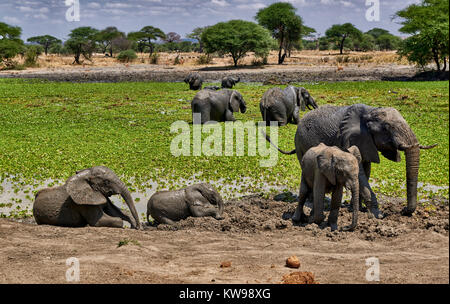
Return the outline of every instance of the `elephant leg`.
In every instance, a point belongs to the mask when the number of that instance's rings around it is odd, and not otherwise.
[[[109,199],[108,198],[108,203],[104,211],[108,216],[119,218],[131,224],[131,228],[135,228],[136,225],[135,224],[128,215],[124,214],[120,209],[109,201]]]
[[[293,221],[303,223],[308,222],[308,220],[305,214],[304,213],[304,205],[306,201],[311,190],[308,186],[303,177],[302,178],[299,193],[298,201],[298,205],[292,218]]]
[[[297,126],[299,122],[299,109],[300,108],[296,107],[293,113],[292,119],[292,123],[296,124]]]
[[[236,120],[231,111],[227,109],[224,115],[224,121],[234,121]]]
[[[84,206],[87,208],[83,208],[81,212],[83,216],[86,220],[88,224],[93,227],[106,227],[123,228],[123,221],[121,218],[113,217],[105,213],[101,207],[97,206]]]
[[[368,216],[370,217],[374,216],[375,218],[379,219],[383,217],[383,214],[379,211],[378,206],[378,202],[375,194],[371,188],[367,177],[366,178],[365,172],[361,164],[359,173],[360,195],[360,202],[364,201],[369,211]]]
[[[222,218],[218,213],[218,208],[214,207],[205,207],[203,204],[203,203],[198,204],[194,203],[194,205],[190,207],[190,210],[192,214],[192,216],[197,217],[205,217],[209,216],[213,217],[217,219],[222,219]]]
[[[168,218],[164,217],[157,217],[159,218],[154,220],[159,224],[163,224],[174,225],[176,222]]]
[[[314,223],[318,224],[318,225],[322,223],[325,218],[324,213],[324,205],[325,191],[326,181],[325,183],[326,178],[321,174],[316,172],[314,179],[313,195],[314,201],[314,213],[313,217]]]
[[[330,226],[332,231],[336,230],[338,227],[337,222],[338,218],[339,210],[341,204],[343,192],[343,187],[339,185],[337,185],[332,194],[330,211],[328,219],[328,223]]]

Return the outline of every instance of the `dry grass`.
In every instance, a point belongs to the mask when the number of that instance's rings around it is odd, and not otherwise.
[[[293,51],[290,57],[286,58],[285,64],[281,67],[286,68],[302,66],[335,66],[339,68],[345,66],[370,67],[389,64],[407,65],[409,63],[404,58],[400,60],[395,51],[377,52],[349,52],[341,55],[336,51]],[[37,61],[38,65],[37,69],[71,68],[86,67],[125,66],[132,64],[151,64],[151,60],[148,54],[138,54],[138,58],[131,63],[125,64],[120,62],[115,58],[106,57],[102,54],[94,54],[92,61],[84,60],[83,65],[73,65],[73,56],[47,55],[41,55]],[[175,59],[179,55],[179,62],[176,66],[181,67],[231,66],[233,63],[231,56],[217,57],[213,57],[210,64],[199,64],[198,61],[203,54],[191,52],[193,53],[159,53],[157,65],[168,66],[175,66]],[[253,53],[250,53],[239,61],[239,65],[253,65],[262,59],[256,58]],[[272,51],[268,58],[268,65],[277,65],[278,56],[278,52]],[[23,58],[17,57],[16,61],[23,64]]]

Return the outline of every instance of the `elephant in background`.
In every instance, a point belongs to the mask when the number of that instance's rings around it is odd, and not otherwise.
[[[221,87],[224,88],[232,89],[234,85],[236,85],[239,81],[240,83],[240,77],[234,78],[230,76],[226,76],[222,78]]]
[[[190,73],[184,80],[185,83],[189,84],[190,90],[201,90],[202,88],[203,83],[203,79],[200,75],[199,73]]]
[[[209,121],[235,121],[233,114],[233,112],[237,112],[246,113],[246,104],[241,94],[235,90],[224,89],[219,91],[207,90],[202,90],[196,94],[191,103],[193,118],[193,123],[196,124],[200,123],[203,124]],[[201,121],[199,121],[194,117],[196,113],[201,114]]]
[[[302,174],[299,195],[299,203],[292,219],[295,222],[303,222],[307,221],[303,209],[305,201],[310,194],[313,194],[314,201],[313,214],[313,219],[316,224],[320,224],[324,219],[324,213],[323,215],[325,193],[332,192],[331,206],[328,221],[332,231],[337,230],[337,222],[339,210],[341,204],[344,187],[351,191],[352,195],[351,204],[353,208],[353,215],[352,224],[344,228],[344,230],[354,230],[357,226],[359,207],[359,167],[361,160],[359,149],[355,146],[348,148],[348,152],[343,151],[337,147],[329,147],[322,143],[317,146],[309,149],[304,155],[301,161]]]
[[[267,125],[270,125],[270,121],[277,121],[280,126],[283,126],[289,123],[298,124],[299,118],[299,110],[305,111],[307,107],[309,110],[318,108],[317,104],[306,89],[301,87],[288,86],[283,90],[277,87],[271,88],[265,92],[260,102],[260,110],[263,120],[266,121]]]
[[[132,198],[130,193],[126,186],[111,169],[103,166],[98,166],[79,171],[73,176],[68,179],[64,185],[56,187],[43,189],[36,194],[33,206],[33,215],[38,225],[44,224],[51,225],[69,227],[83,227],[87,225],[98,227],[115,227],[119,228],[123,227],[123,221],[129,222],[132,228],[139,229],[141,228],[138,215]],[[125,214],[109,200],[109,196],[120,194],[128,206],[133,216],[134,220]]]
[[[147,219],[149,222],[149,215],[159,224],[167,224],[172,225],[176,222],[191,216],[196,217],[206,217],[211,216],[218,220],[222,219],[224,205],[223,200],[219,193],[208,183],[191,185],[183,189],[172,191],[164,191],[156,192],[149,200],[147,206]]]
[[[421,146],[416,136],[406,121],[396,109],[389,107],[373,107],[362,104],[356,104],[349,106],[324,106],[305,114],[298,124],[295,140],[295,149],[289,152],[277,148],[282,154],[296,154],[300,162],[307,150],[321,143],[330,146],[336,146],[344,150],[356,145],[360,151],[362,162],[359,172],[360,202],[365,201],[370,213],[377,218],[382,218],[383,216],[378,207],[378,201],[368,182],[371,174],[371,163],[380,163],[379,152],[388,159],[397,162],[401,161],[400,151],[405,152],[406,164],[407,207],[401,212],[405,215],[412,215],[417,205],[417,190],[420,155],[420,149],[431,149],[437,145]],[[270,143],[270,139],[266,134],[266,138]]]

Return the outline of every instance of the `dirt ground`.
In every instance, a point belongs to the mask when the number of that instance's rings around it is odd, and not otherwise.
[[[238,200],[228,201],[225,206],[225,219],[221,221],[210,218],[188,218],[173,226],[161,225],[157,227],[146,226],[142,231],[127,229],[99,228],[67,228],[35,225],[32,219],[18,220],[0,219],[0,283],[65,283],[68,258],[75,257],[80,261],[80,283],[272,283],[291,282],[300,276],[304,282],[313,281],[320,283],[367,283],[366,274],[370,267],[365,261],[372,256],[379,259],[379,281],[375,283],[449,283],[449,214],[448,199],[428,203],[426,207],[419,206],[412,218],[400,215],[404,200],[379,196],[380,208],[386,216],[381,220],[369,219],[366,213],[360,212],[358,228],[353,232],[331,232],[329,227],[320,227],[314,224],[310,225],[294,226],[290,220],[295,208],[295,203],[251,196]],[[341,227],[350,223],[352,217],[346,202],[340,210],[339,223]],[[298,270],[285,267],[287,257],[297,256],[301,265]]]

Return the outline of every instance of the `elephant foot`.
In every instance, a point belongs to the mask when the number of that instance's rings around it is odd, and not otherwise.
[[[401,215],[406,216],[407,216],[411,217],[413,213],[412,211],[411,213],[410,209],[409,211],[407,207],[404,207],[401,212]]]
[[[368,214],[369,218],[383,219],[384,218],[384,214],[377,208],[371,208],[369,213]]]
[[[331,232],[332,232],[338,229],[338,227],[337,223],[330,223],[329,226],[330,224]]]

